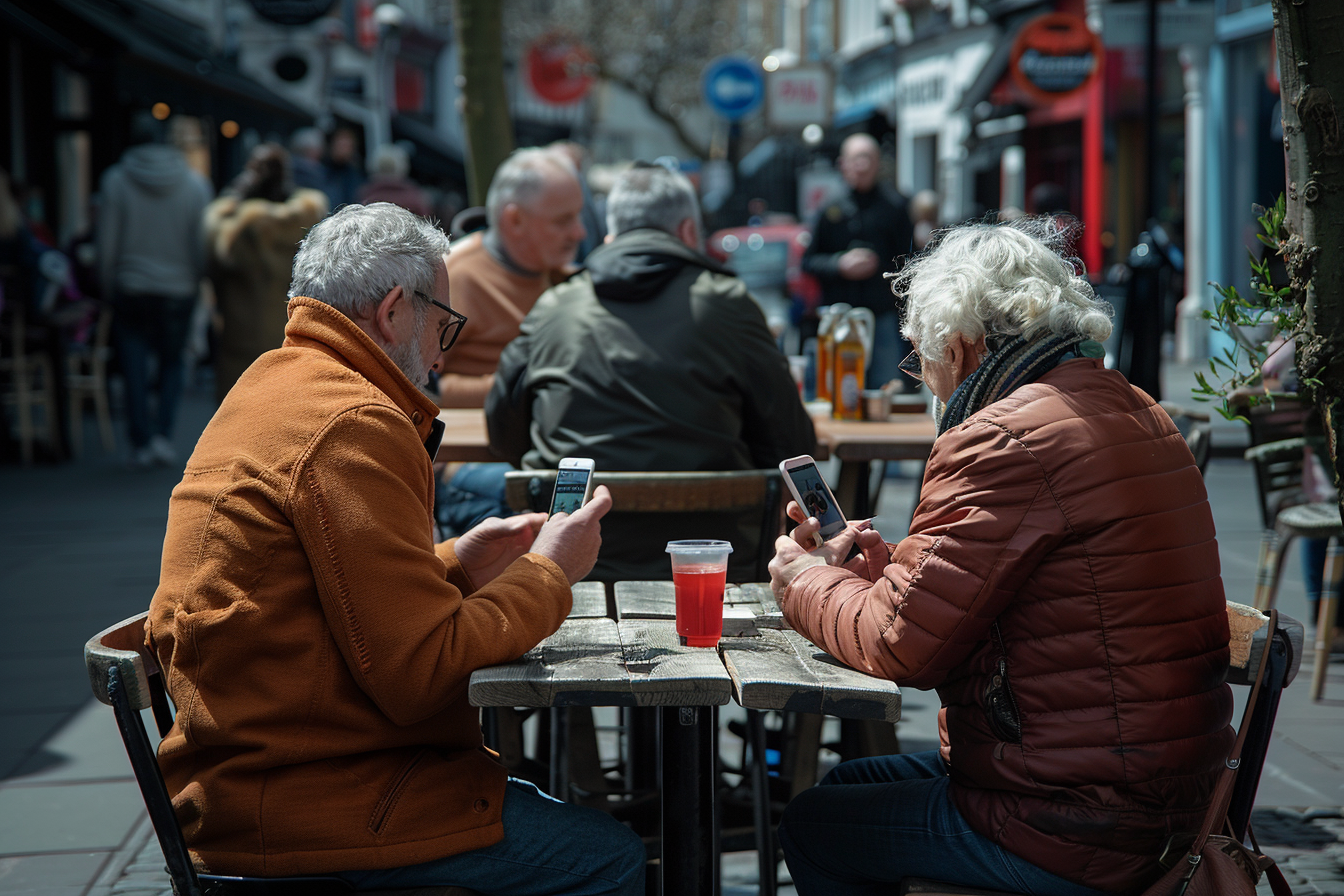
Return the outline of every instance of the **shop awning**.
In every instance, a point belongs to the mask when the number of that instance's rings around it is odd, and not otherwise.
[[[188,113],[241,118],[261,116],[265,124],[292,127],[312,122],[311,114],[233,69],[213,55],[204,30],[145,3],[116,4],[103,0],[48,0],[42,4],[25,0],[0,0],[0,9],[8,19],[23,21],[27,34],[45,43],[76,67],[96,67],[99,61],[110,62],[128,102],[141,98],[155,102],[161,98]]]

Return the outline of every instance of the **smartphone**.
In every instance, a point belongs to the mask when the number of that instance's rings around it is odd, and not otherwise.
[[[550,509],[551,514],[562,512],[573,513],[583,506],[591,495],[594,460],[590,458],[567,457],[560,460],[557,471],[554,491]]]
[[[813,458],[807,454],[783,460],[779,466],[785,482],[794,499],[808,515],[817,519],[820,524],[819,536],[823,542],[845,529],[846,520],[833,494],[822,477]]]

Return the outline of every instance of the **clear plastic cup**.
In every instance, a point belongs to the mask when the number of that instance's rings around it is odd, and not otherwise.
[[[687,646],[712,647],[717,645],[722,634],[723,604],[728,556],[734,550],[730,542],[715,540],[684,540],[668,542],[666,551],[670,555],[675,592],[675,614],[677,634]]]

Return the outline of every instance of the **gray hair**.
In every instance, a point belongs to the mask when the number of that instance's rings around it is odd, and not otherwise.
[[[1097,299],[1090,284],[1079,273],[1081,265],[1064,255],[1073,229],[1049,217],[1023,218],[1009,224],[974,223],[947,229],[936,235],[931,249],[891,277],[893,292],[905,298],[902,332],[926,358],[941,358],[954,333],[974,342],[983,336],[1022,335],[1029,339],[1048,332],[1054,335],[1104,341],[1112,330],[1110,305]]]
[[[499,167],[492,178],[486,199],[487,218],[489,226],[495,227],[505,207],[510,204],[529,206],[546,188],[549,177],[558,171],[578,180],[578,172],[568,157],[558,151],[546,148],[530,147],[514,151]]]
[[[703,232],[698,201],[694,188],[685,176],[660,165],[641,165],[627,170],[618,177],[607,198],[607,230],[614,236],[639,228],[654,228],[674,235],[682,222],[689,218],[695,222],[698,234]]]
[[[407,292],[432,295],[443,255],[449,250],[448,238],[435,225],[392,203],[380,202],[367,205],[348,204],[313,227],[301,243],[294,261],[289,297],[306,296],[325,302],[351,318],[370,316],[381,299],[398,284]]]

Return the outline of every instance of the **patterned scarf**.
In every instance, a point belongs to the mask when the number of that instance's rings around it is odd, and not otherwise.
[[[983,359],[978,368],[959,385],[937,419],[938,435],[956,426],[981,409],[1005,397],[1022,385],[1033,382],[1063,361],[1078,357],[1104,357],[1103,347],[1095,341],[1047,334],[1030,341],[1022,336],[1001,337],[1002,344]]]

